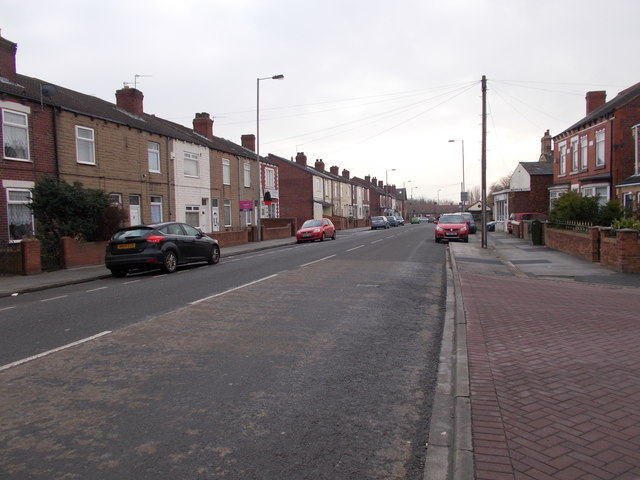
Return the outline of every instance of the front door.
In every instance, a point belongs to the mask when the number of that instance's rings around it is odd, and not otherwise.
[[[211,198],[211,214],[212,216],[211,231],[214,232],[220,231],[219,208],[219,198]]]
[[[140,195],[129,195],[129,205],[130,221],[130,225],[137,225],[141,224],[141,216],[140,199]]]

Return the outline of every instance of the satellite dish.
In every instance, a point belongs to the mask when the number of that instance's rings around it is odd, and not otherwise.
[[[45,85],[41,85],[40,89],[42,97],[52,98],[57,92],[57,90],[55,86],[48,84],[43,84]]]

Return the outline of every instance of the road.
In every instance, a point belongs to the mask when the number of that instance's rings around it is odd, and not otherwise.
[[[433,243],[431,225],[406,226],[383,231],[340,232],[337,241],[318,242],[227,258],[215,266],[187,267],[172,275],[149,273],[121,279],[113,278],[0,300],[0,344],[3,365],[104,332],[110,333],[2,371],[0,393],[0,478],[13,479],[137,479],[325,479],[422,479],[426,437],[444,313],[444,246]]]

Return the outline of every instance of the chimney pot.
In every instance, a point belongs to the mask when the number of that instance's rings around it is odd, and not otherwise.
[[[325,165],[324,163],[321,159],[317,159],[315,162],[315,169],[319,171],[320,172],[324,172],[325,170]]]
[[[213,119],[211,119],[209,113],[203,112],[201,113],[196,113],[193,122],[193,127],[194,131],[203,136],[209,139],[213,139]]]
[[[296,156],[296,163],[301,164],[299,165],[307,166],[307,158],[304,152],[298,152]]]

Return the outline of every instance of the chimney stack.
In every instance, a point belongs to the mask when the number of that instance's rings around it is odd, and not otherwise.
[[[144,97],[142,92],[136,89],[125,86],[124,88],[116,91],[116,103],[118,107],[134,115],[140,116],[143,115],[143,99]]]
[[[366,175],[364,179],[366,184],[368,185],[371,184],[371,179],[370,175]]]
[[[588,115],[596,109],[605,103],[606,103],[606,91],[591,91],[586,93],[586,114]]]
[[[325,170],[325,166],[324,162],[320,159],[317,159],[315,162],[315,169],[320,172],[324,172]]]
[[[545,158],[549,158],[550,155],[551,157],[552,151],[552,138],[549,130],[547,130],[541,140],[541,156]]]
[[[196,113],[193,122],[193,127],[194,131],[203,136],[209,139],[213,139],[213,119],[211,119],[209,113],[203,112],[201,113]]]
[[[0,77],[5,78],[13,83],[17,83],[16,58],[17,44],[5,39],[0,36]]]
[[[331,166],[330,169],[330,173],[336,176],[339,176],[339,167],[337,166]]]
[[[349,179],[350,177],[350,172],[348,170],[344,169],[343,169],[342,173],[342,177],[346,179]]]
[[[301,164],[299,165],[307,166],[307,158],[304,152],[298,152],[295,159],[296,163]]]
[[[241,136],[241,145],[245,148],[254,152],[256,151],[256,138],[254,134],[245,134]]]

